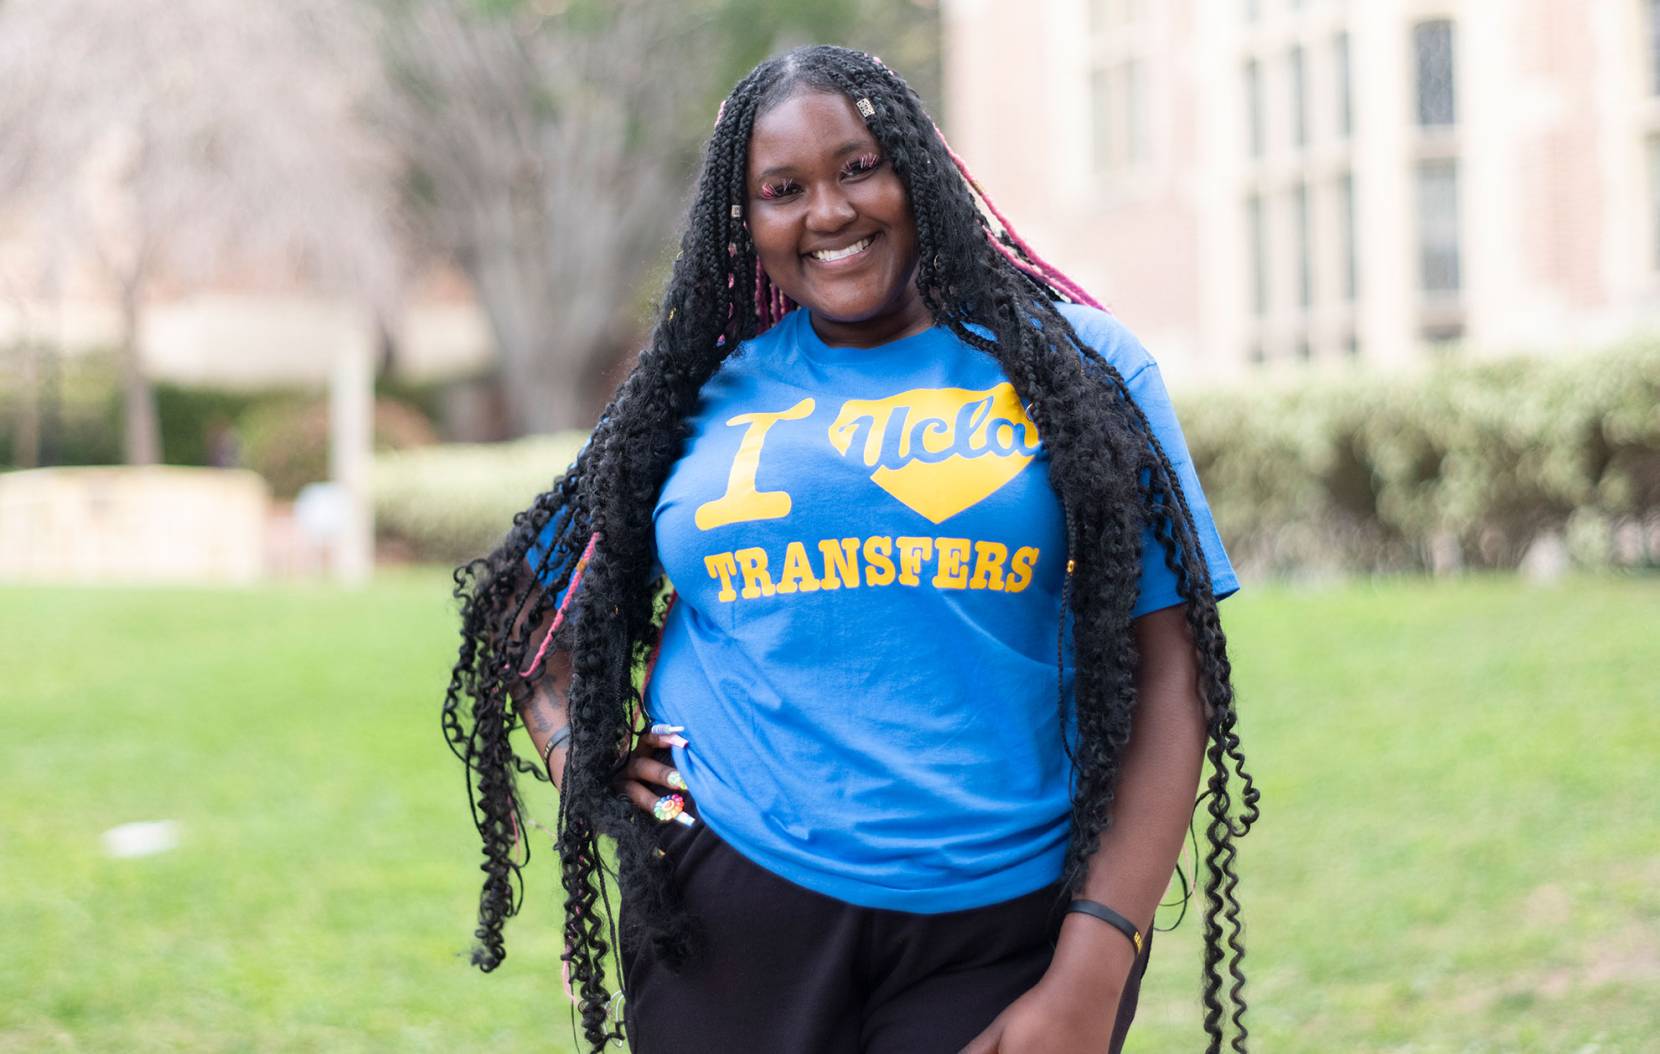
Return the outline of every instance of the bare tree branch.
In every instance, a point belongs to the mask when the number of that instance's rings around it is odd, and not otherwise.
[[[496,332],[515,431],[548,431],[581,425],[597,361],[631,325],[639,282],[672,239],[695,149],[713,119],[700,110],[714,74],[707,4],[623,0],[605,5],[527,4],[492,13],[464,0],[416,0],[386,8],[385,36],[394,81],[401,89],[386,119],[416,168],[423,215],[437,241],[455,254],[475,285]]]
[[[142,311],[160,281],[176,286],[263,274],[361,299],[384,311],[398,295],[401,255],[394,216],[395,157],[365,133],[360,117],[366,101],[382,92],[369,21],[355,0],[286,0],[278,4],[215,0],[9,0],[0,7],[0,209],[0,226],[41,239],[41,217],[57,217],[56,234],[102,263],[125,320],[121,347],[128,408],[127,457],[136,463],[160,459],[159,437],[138,341]]]

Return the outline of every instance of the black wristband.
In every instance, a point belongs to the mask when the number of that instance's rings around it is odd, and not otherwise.
[[[1068,906],[1067,911],[1086,914],[1105,922],[1117,929],[1130,939],[1139,957],[1142,949],[1142,937],[1135,925],[1124,916],[1103,904],[1089,899],[1074,899]]]
[[[544,767],[548,774],[550,782],[552,782],[551,757],[554,750],[565,743],[571,738],[572,732],[571,724],[567,723],[556,730],[549,739],[542,752]]]

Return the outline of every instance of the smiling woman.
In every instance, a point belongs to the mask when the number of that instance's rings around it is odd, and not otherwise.
[[[868,348],[920,332],[934,323],[913,281],[917,260],[916,227],[906,189],[851,101],[843,94],[803,90],[774,105],[756,120],[749,148],[749,229],[761,267],[783,294],[811,311],[818,331],[828,344]]]
[[[1122,1048],[1149,956],[1155,910],[1171,879],[1204,777],[1203,1006],[1209,1051],[1246,1050],[1235,844],[1256,818],[1256,790],[1243,764],[1218,601],[1238,589],[1154,361],[1133,335],[1019,238],[976,185],[905,83],[872,56],[835,47],[807,47],[759,65],[722,104],[653,338],[572,466],[520,516],[496,551],[457,570],[464,636],[443,711],[447,739],[465,765],[485,857],[476,963],[498,966],[524,855],[517,776],[528,773],[557,785],[568,985],[593,1050],[624,1036],[642,1054],[762,1050],[823,1054],[1099,1054]],[[612,839],[622,902],[613,918],[600,838]],[[539,758],[517,758],[509,737],[522,721]],[[606,990],[607,957],[616,950],[625,1002]]]

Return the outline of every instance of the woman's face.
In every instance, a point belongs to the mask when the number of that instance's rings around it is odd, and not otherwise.
[[[913,283],[918,255],[916,225],[905,188],[852,102],[840,94],[803,90],[755,118],[748,157],[748,226],[761,263],[774,284],[793,300],[810,310],[817,333],[830,345],[869,347],[920,332],[933,323]]]

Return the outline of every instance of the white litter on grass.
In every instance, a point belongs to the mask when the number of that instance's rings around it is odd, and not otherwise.
[[[179,826],[176,821],[163,820],[122,824],[105,831],[102,836],[103,845],[107,855],[116,859],[148,856],[168,851],[177,847],[179,840]]]

